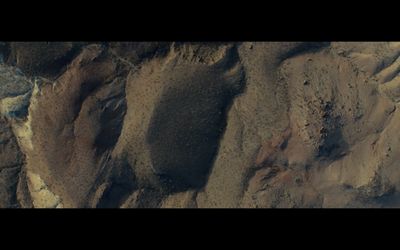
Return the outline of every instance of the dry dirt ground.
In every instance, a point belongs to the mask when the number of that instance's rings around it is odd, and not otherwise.
[[[400,137],[397,133],[400,128],[400,42],[254,42],[216,43],[142,42],[0,42],[0,207],[45,208],[89,207],[93,208],[116,207],[128,208],[149,207],[208,208],[213,207],[234,208],[279,207],[400,207]]]

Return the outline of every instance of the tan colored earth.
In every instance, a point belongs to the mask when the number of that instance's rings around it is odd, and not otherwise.
[[[400,207],[400,52],[400,42],[109,42],[0,42],[0,208],[105,208],[109,207],[132,208],[255,208]]]

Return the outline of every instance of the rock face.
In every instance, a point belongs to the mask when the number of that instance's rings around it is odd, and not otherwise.
[[[0,42],[0,207],[15,208],[119,207],[123,208],[156,207],[206,208],[219,207],[400,207],[400,137],[396,134],[400,124],[400,42],[334,42],[330,43],[288,42],[186,43],[169,42]]]

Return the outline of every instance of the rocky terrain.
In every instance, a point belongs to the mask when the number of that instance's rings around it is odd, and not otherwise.
[[[154,208],[209,208],[400,207],[400,137],[397,133],[400,128],[400,42],[96,42],[0,42],[0,208]]]

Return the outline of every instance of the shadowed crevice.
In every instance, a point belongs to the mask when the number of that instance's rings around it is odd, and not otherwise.
[[[280,62],[292,57],[307,53],[314,53],[319,51],[322,49],[330,46],[330,42],[303,42],[296,46],[292,49],[280,56]]]

